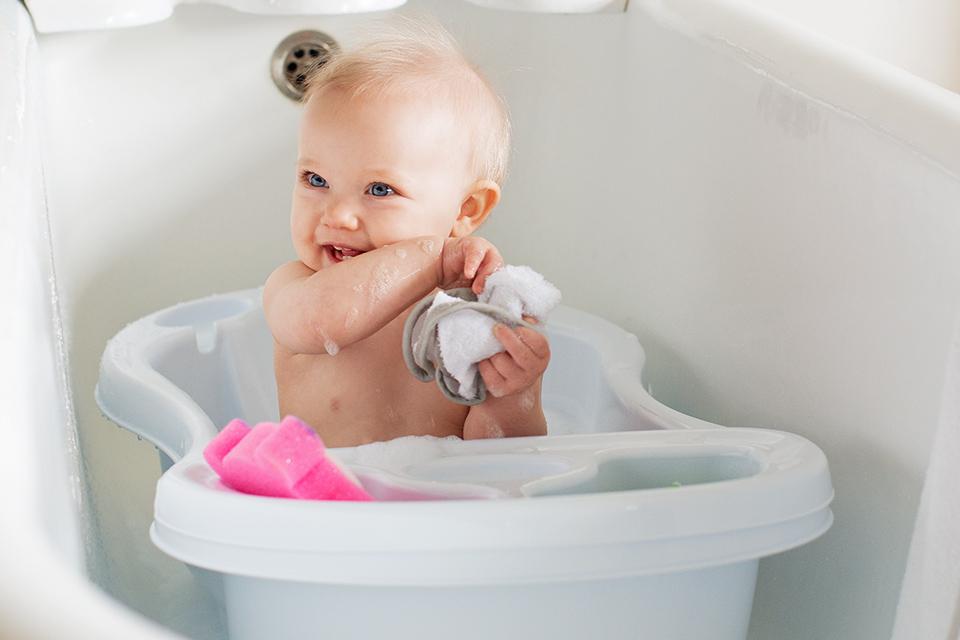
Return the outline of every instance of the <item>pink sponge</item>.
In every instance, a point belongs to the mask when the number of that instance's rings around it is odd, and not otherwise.
[[[370,501],[374,499],[327,455],[322,440],[309,426],[293,416],[287,416],[279,424],[266,422],[257,424],[252,428],[239,419],[231,420],[204,450],[204,457],[226,485],[238,491],[265,496],[325,500]]]

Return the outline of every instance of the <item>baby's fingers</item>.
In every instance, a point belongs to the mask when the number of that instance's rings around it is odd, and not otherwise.
[[[465,257],[464,270],[464,274],[465,278],[473,280],[484,259],[484,253],[482,249],[474,246],[467,247],[467,253]]]
[[[472,287],[474,293],[479,294],[484,290],[487,278],[503,266],[502,258],[497,250],[491,247],[487,251],[480,266]]]
[[[504,377],[494,366],[489,359],[478,363],[478,370],[490,394],[495,397],[501,397],[507,385],[507,381]]]
[[[494,334],[517,364],[525,371],[534,372],[539,375],[546,368],[546,364],[549,359],[549,346],[546,338],[537,332],[523,327],[512,330],[504,325],[497,325],[494,329]]]
[[[520,338],[530,349],[539,360],[549,360],[550,354],[549,342],[545,335],[537,331],[524,327],[518,327],[514,330]]]

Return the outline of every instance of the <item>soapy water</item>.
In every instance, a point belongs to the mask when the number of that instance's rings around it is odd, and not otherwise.
[[[491,422],[486,425],[486,430],[485,437],[490,438],[497,439],[505,437],[505,432],[503,428],[499,423],[495,422]]]
[[[359,312],[357,308],[353,307],[348,312],[345,317],[344,323],[344,327],[347,328],[351,327],[356,321],[359,315]]]
[[[354,467],[363,482],[388,491],[381,491],[380,499],[397,500],[524,497],[523,486],[532,481],[569,472],[573,463],[568,456],[544,455],[534,447],[521,446],[505,451],[464,450],[462,439],[456,436],[439,437],[424,435],[403,437],[384,442],[375,442],[352,448],[330,450],[340,461]],[[457,488],[453,485],[470,485]]]
[[[345,462],[399,473],[408,466],[432,460],[448,453],[449,445],[461,442],[461,438],[454,436],[441,437],[429,436],[405,436],[384,442],[375,442],[358,446],[346,451],[338,452],[338,457]]]
[[[430,239],[422,239],[417,242],[419,248],[426,254],[431,255],[434,251],[434,241]]]
[[[335,356],[340,351],[338,344],[333,340],[329,336],[320,326],[316,326],[315,331],[319,334],[321,339],[323,342],[325,351],[331,356]]]
[[[520,399],[520,403],[521,407],[524,411],[528,411],[532,410],[536,402],[536,392],[531,389],[528,389],[521,394]]]
[[[392,288],[401,282],[415,276],[421,272],[423,268],[418,268],[406,274],[401,276],[401,270],[396,267],[390,267],[381,264],[376,267],[369,283],[369,300],[374,304],[381,302]],[[363,290],[354,285],[354,290],[359,292]]]
[[[423,269],[422,268],[418,268],[399,279],[401,280],[400,281],[408,279],[420,273]]]
[[[396,267],[391,268],[381,264],[375,268],[370,285],[370,296],[371,300],[374,304],[378,303],[386,296],[400,272]]]

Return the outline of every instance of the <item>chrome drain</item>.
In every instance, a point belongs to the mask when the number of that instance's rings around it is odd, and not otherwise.
[[[298,101],[302,98],[306,88],[306,80],[312,70],[326,62],[332,54],[338,50],[339,46],[333,38],[322,32],[307,30],[293,33],[285,38],[274,50],[271,60],[271,74],[275,84],[285,96]]]

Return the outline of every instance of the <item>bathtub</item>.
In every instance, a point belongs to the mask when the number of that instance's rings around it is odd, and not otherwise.
[[[756,426],[794,432],[821,445],[832,464],[836,525],[809,545],[760,561],[750,639],[830,637],[868,640],[889,635],[943,382],[943,361],[960,295],[960,219],[960,107],[958,96],[735,0],[633,0],[625,12],[582,16],[503,14],[455,2],[411,1],[408,7],[436,12],[505,93],[516,124],[515,155],[503,202],[483,231],[514,262],[536,265],[563,289],[566,302],[610,320],[638,336],[648,352],[646,381],[655,399],[688,415],[735,427]],[[101,416],[92,395],[106,341],[127,323],[176,302],[260,285],[273,266],[290,255],[285,228],[297,109],[276,91],[265,72],[272,49],[286,34],[310,26],[338,36],[364,17],[253,16],[214,6],[181,5],[168,20],[135,28],[36,35],[20,2],[2,0],[0,215],[5,273],[0,287],[17,312],[0,314],[2,398],[9,419],[0,478],[7,513],[2,522],[4,580],[0,630],[15,637],[169,637],[172,630],[197,638],[220,638],[223,630],[203,614],[214,605],[189,571],[154,548],[147,535],[160,468],[154,450]]]

